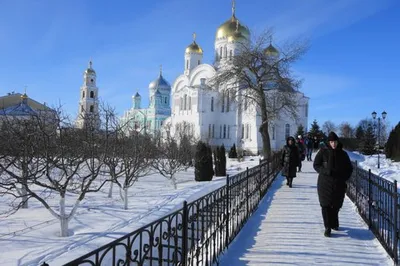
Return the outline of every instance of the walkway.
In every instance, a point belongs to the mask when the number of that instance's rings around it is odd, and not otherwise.
[[[293,188],[287,187],[284,177],[279,176],[270,189],[266,196],[260,203],[259,207],[246,224],[239,234],[220,258],[220,265],[225,266],[248,265],[355,265],[393,265],[393,262],[357,213],[353,204],[347,197],[339,215],[340,225],[339,231],[332,231],[331,239],[323,236],[324,229],[316,190],[317,174],[313,169],[312,162],[303,162],[303,171],[294,179]]]

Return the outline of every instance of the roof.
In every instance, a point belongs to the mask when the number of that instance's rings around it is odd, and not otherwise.
[[[13,93],[13,94],[2,96],[0,98],[0,109],[6,109],[12,106],[16,106],[20,104],[22,99],[21,99],[23,95],[19,93]],[[28,106],[34,110],[46,111],[50,111],[52,109],[47,106],[36,101],[28,97],[26,100],[27,100],[27,106]]]

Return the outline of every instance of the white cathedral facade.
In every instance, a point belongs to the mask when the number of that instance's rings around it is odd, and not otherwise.
[[[262,152],[262,139],[258,129],[261,124],[261,117],[253,106],[246,107],[246,103],[241,109],[236,102],[232,102],[219,88],[209,88],[208,81],[213,78],[220,69],[230,63],[230,59],[239,52],[240,42],[249,41],[250,35],[249,29],[237,20],[233,6],[232,11],[232,17],[224,23],[217,29],[214,48],[215,61],[214,65],[203,63],[203,49],[195,42],[195,35],[193,42],[186,48],[184,56],[184,71],[172,84],[172,98],[171,117],[164,122],[168,134],[174,135],[178,127],[184,123],[191,123],[191,132],[195,137],[213,145],[223,145],[229,148],[235,143],[237,147],[255,154]],[[269,130],[272,150],[281,149],[286,143],[286,138],[295,134],[300,124],[306,131],[308,122],[308,97],[297,90],[294,94],[298,101],[298,117],[296,121],[283,113],[279,114],[277,118],[269,123]],[[272,53],[279,53],[271,44],[267,49]]]

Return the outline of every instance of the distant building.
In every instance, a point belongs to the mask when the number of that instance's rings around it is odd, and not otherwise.
[[[171,114],[170,100],[171,94],[171,86],[164,78],[162,74],[162,69],[160,69],[159,76],[149,84],[149,96],[150,100],[148,108],[142,108],[141,103],[141,95],[137,92],[132,98],[132,108],[126,111],[121,119],[122,126],[124,124],[124,129],[127,134],[134,132],[148,133],[153,135],[158,133],[162,127],[164,122]]]
[[[96,73],[92,66],[92,61],[90,61],[88,68],[84,71],[83,76],[83,84],[80,89],[80,96],[79,105],[78,116],[76,120],[76,127],[79,128],[90,127],[94,129],[100,129],[99,101],[99,91],[96,85],[97,77]]]

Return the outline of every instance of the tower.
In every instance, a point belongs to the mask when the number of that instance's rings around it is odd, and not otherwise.
[[[141,107],[141,97],[139,93],[137,92],[133,97],[132,95],[133,101],[133,109],[140,109]]]
[[[80,99],[79,104],[78,117],[76,123],[76,127],[80,128],[89,127],[92,129],[99,129],[100,125],[100,120],[98,102],[98,89],[96,85],[96,73],[92,67],[92,61],[90,61],[88,68],[84,71],[83,78],[84,82],[80,89]]]
[[[246,25],[241,24],[237,18],[235,13],[236,9],[234,0],[232,2],[232,16],[217,29],[215,40],[215,66],[218,67],[223,64],[228,62],[235,54],[239,53],[240,48],[249,41],[250,37],[250,32]]]
[[[196,43],[196,35],[197,34],[193,33],[193,42],[186,48],[185,53],[185,69],[184,74],[188,75],[192,69],[201,64],[202,64],[203,55],[203,51],[201,47]]]

